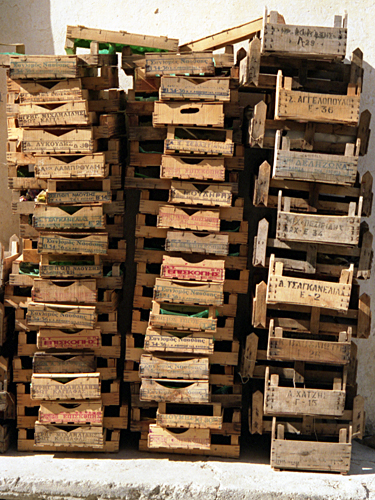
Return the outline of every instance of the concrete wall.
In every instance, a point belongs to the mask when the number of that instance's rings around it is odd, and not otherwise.
[[[154,35],[164,35],[178,39],[182,43],[241,24],[263,15],[264,3],[253,0],[191,0],[187,1],[167,0],[154,0],[111,2],[102,0],[0,0],[0,43],[23,42],[26,46],[26,52],[32,54],[64,54],[66,25],[84,25],[90,27]],[[333,26],[334,15],[344,15],[344,8],[349,14],[347,55],[349,59],[352,51],[359,46],[364,53],[365,69],[362,109],[368,108],[375,117],[375,34],[372,23],[374,4],[373,0],[334,0],[328,1],[294,0],[267,0],[268,10],[276,10],[283,14],[288,24],[299,24]],[[1,166],[0,185],[0,240],[5,242],[16,229],[17,219],[10,217],[9,204],[10,197],[6,190],[6,178],[5,149],[6,131],[4,110],[5,90],[5,73],[0,69],[0,162]],[[371,339],[359,341],[359,391],[365,398],[369,425],[375,429],[375,350],[373,329]],[[374,171],[375,151],[375,138],[373,134],[370,142],[368,155],[360,160],[360,172]],[[375,281],[374,271],[372,279],[363,286],[362,290],[371,294]],[[368,223],[375,234],[375,213]],[[126,86],[128,82],[124,77],[121,85]]]

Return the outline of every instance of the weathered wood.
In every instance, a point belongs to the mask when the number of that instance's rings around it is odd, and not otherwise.
[[[108,176],[109,172],[109,166],[105,164],[105,153],[96,153],[96,154],[77,157],[73,156],[69,157],[59,157],[36,155],[35,158],[35,175],[37,178],[44,179],[85,178],[89,177],[98,178],[103,178]]]
[[[154,355],[145,354],[141,356],[139,372],[141,378],[168,379],[201,380],[209,379],[209,362],[208,358],[198,358],[186,359],[186,357],[181,359],[171,358],[173,359],[165,359],[154,356]]]
[[[372,245],[373,241],[373,237],[370,231],[366,231],[362,237],[362,241],[360,257],[359,261],[357,274],[357,278],[369,279],[371,274],[371,265],[373,256]]]
[[[343,415],[345,405],[346,389],[346,378],[345,371],[342,379],[334,379],[333,389],[324,389],[293,387],[283,387],[279,386],[279,375],[271,374],[271,369],[267,365],[265,375],[264,415],[289,415],[336,416],[338,417]]]
[[[342,332],[337,340],[325,341],[297,338],[288,338],[283,335],[283,329],[279,327],[274,328],[274,320],[270,320],[267,354],[267,359],[271,360],[286,361],[301,361],[315,363],[324,363],[334,365],[347,365],[350,361],[351,339],[351,327],[349,327],[347,332]]]
[[[224,127],[224,112],[222,103],[212,103],[198,102],[188,103],[176,101],[166,102],[159,101],[154,103],[154,111],[152,115],[153,126],[156,127],[172,125],[177,126],[194,126],[201,127],[205,126],[220,127]]]
[[[43,303],[32,302],[28,304],[27,318],[27,322],[29,325],[40,326],[45,326],[54,328],[58,327],[63,328],[86,328],[90,329],[94,328],[97,318],[95,311],[95,307],[89,306],[71,306]]]
[[[229,249],[229,239],[228,235],[210,234],[206,236],[202,237],[189,232],[168,231],[166,241],[165,250],[171,252],[178,252],[191,253],[221,255],[223,256],[228,255]]]
[[[67,125],[74,125],[83,126],[92,124],[96,122],[96,114],[89,112],[87,100],[82,101],[76,100],[72,102],[57,104],[51,109],[40,104],[31,103],[29,104],[19,104],[18,122],[20,127],[37,127]]]
[[[32,291],[31,292],[32,300],[36,302],[48,302],[77,303],[96,303],[98,294],[97,296],[96,280],[90,279],[73,281],[59,280],[51,280],[36,278],[34,278]]]
[[[76,400],[93,399],[97,399],[101,397],[100,373],[92,373],[88,374],[66,374],[63,376],[60,374],[32,374],[31,389],[30,395],[31,399],[50,400],[67,400],[71,399]]]
[[[96,371],[96,362],[94,355],[88,354],[73,355],[62,353],[55,355],[43,352],[36,352],[33,359],[33,373],[52,373],[56,374],[61,373],[61,374],[68,373],[90,373]]]
[[[226,137],[225,141],[221,142],[216,140],[212,140],[198,139],[195,132],[196,128],[192,130],[192,136],[196,139],[180,139],[175,137],[175,127],[169,126],[167,130],[167,138],[164,142],[164,153],[169,154],[169,153],[174,154],[178,153],[183,154],[191,153],[203,155],[221,155],[226,157],[230,157],[234,155],[233,131],[227,130],[225,131]],[[224,131],[221,129],[211,129],[215,130]]]
[[[197,263],[191,263],[181,258],[164,255],[160,275],[161,278],[200,281],[205,281],[224,282],[225,276],[225,264],[224,260],[207,260],[207,259]]]
[[[180,380],[169,379],[168,381],[155,379],[149,379],[143,378],[140,390],[140,401],[147,401],[168,402],[177,403],[205,403],[210,402],[209,380],[196,381],[187,383]],[[174,387],[170,387],[172,383]]]
[[[33,103],[37,104],[46,103],[50,104],[88,99],[89,95],[88,90],[83,89],[82,79],[73,79],[57,81],[51,87],[46,85],[46,82],[35,82],[26,80],[17,82],[13,80],[9,79],[7,81],[8,93],[13,92],[17,97],[18,101],[22,104],[29,104]]]
[[[73,55],[61,56],[32,55],[16,56],[13,55],[9,57],[10,68],[9,73],[10,78],[15,80],[20,79],[50,79],[76,78],[79,74],[79,66],[80,62],[78,57]]]
[[[169,280],[165,279],[157,278],[155,282],[154,293],[154,300],[162,302],[181,303],[195,305],[193,304],[199,305],[218,306],[224,303],[223,283],[212,283]]]
[[[342,270],[339,283],[319,281],[315,280],[282,276],[283,264],[280,262],[275,262],[275,257],[271,254],[267,291],[267,303],[284,303],[298,305],[304,305],[332,309],[340,311],[347,311],[349,306],[354,266],[352,263],[348,270]]]
[[[150,313],[149,325],[153,327],[160,328],[175,329],[180,330],[205,331],[215,333],[217,328],[217,322],[214,311],[210,310],[207,318],[193,317],[185,315],[171,314],[163,314],[160,310],[161,308],[159,303],[152,301],[152,310]]]
[[[68,446],[80,448],[89,446],[95,449],[97,448],[102,449],[104,446],[104,436],[102,427],[90,426],[79,427],[72,430],[64,429],[51,425],[44,425],[36,421],[34,438],[36,446],[52,445],[57,448],[61,446]]]
[[[196,409],[197,414],[193,415],[181,413],[172,413],[166,409],[166,403],[159,403],[159,404],[156,416],[156,424],[161,427],[166,428],[173,428],[218,429],[218,430],[222,429],[223,423],[223,412],[221,409],[221,404],[214,403],[210,408],[212,412],[212,415],[204,415],[199,414],[200,404]],[[202,405],[203,410],[207,408],[207,406]]]
[[[218,79],[214,78],[202,78],[174,77],[162,76],[160,83],[159,96],[160,100],[178,99],[207,100],[212,101],[230,101],[230,80],[226,78],[222,78]]]
[[[189,229],[197,231],[211,231],[216,232],[220,230],[220,215],[219,211],[208,211],[195,210],[191,215],[185,210],[177,207],[165,205],[160,207],[157,219],[157,227],[164,228]]]
[[[102,426],[104,413],[103,407],[101,402],[96,403],[94,402],[83,402],[85,403],[78,404],[71,408],[67,405],[55,403],[44,403],[40,405],[38,415],[38,422],[41,424],[68,425],[85,425],[83,424]]]
[[[100,329],[82,330],[75,333],[68,333],[64,331],[50,328],[51,329],[39,329],[37,336],[37,348],[40,349],[80,349],[78,350],[100,348],[102,345]]]
[[[211,445],[210,434],[210,429],[202,429],[190,428],[184,432],[176,434],[167,429],[154,424],[149,424],[148,445],[149,449],[158,448],[200,449],[209,450]]]
[[[38,229],[105,229],[105,218],[102,207],[87,207],[79,208],[74,214],[70,214],[66,211],[58,207],[40,206],[40,205],[35,208],[33,219],[33,226]]]
[[[258,336],[253,332],[246,337],[246,344],[243,353],[241,367],[240,371],[242,378],[252,378],[254,373],[255,366],[257,358],[258,344]]]
[[[339,472],[345,474],[349,471],[351,455],[351,439],[350,432],[348,441],[343,443],[318,442],[314,439],[313,441],[291,440],[276,437],[276,419],[274,417],[272,427],[271,466],[276,469],[309,470],[327,472]]]
[[[268,162],[264,161],[260,166],[258,176],[255,181],[253,202],[255,206],[263,206],[268,207],[268,200],[270,184],[270,180],[271,168]]]
[[[168,75],[177,76],[194,75],[201,76],[202,74],[209,75],[213,75],[215,71],[212,53],[206,52],[195,52],[192,54],[163,53],[146,53],[145,58],[145,71],[146,77]]]
[[[370,334],[371,330],[371,321],[372,317],[371,308],[371,297],[365,293],[359,297],[358,309],[357,332],[357,338],[368,338]]]
[[[172,181],[168,200],[170,203],[191,205],[216,206],[226,206],[230,207],[232,204],[232,188],[230,184],[211,185],[190,183],[181,181]]]
[[[257,235],[254,242],[253,263],[254,266],[259,266],[266,267],[266,254],[268,238],[269,222],[264,218],[259,222],[258,227]]]
[[[224,159],[219,159],[203,158],[205,159],[196,158],[193,163],[191,157],[175,157],[167,155],[163,155],[160,170],[160,179],[172,179],[174,178],[183,179],[206,180],[211,179],[217,181],[225,181],[225,172]]]
[[[354,185],[356,179],[358,162],[358,147],[355,155],[355,144],[347,144],[345,154],[341,155],[320,154],[316,153],[294,151],[290,151],[290,142],[287,137],[282,138],[280,129],[276,131],[275,148],[272,177],[276,179],[289,179],[313,182],[320,182],[345,185]]]
[[[42,254],[41,256],[39,270],[41,278],[83,278],[90,277],[99,278],[103,277],[103,265],[101,264],[99,255],[90,256],[72,255],[66,255],[56,254],[52,255],[48,254]],[[86,261],[90,258],[90,262]]]
[[[38,153],[43,154],[48,153],[57,154],[61,153],[80,154],[90,154],[95,152],[96,148],[96,144],[93,138],[93,130],[89,128],[87,129],[76,129],[68,131],[63,134],[55,134],[52,128],[48,130],[30,129],[21,129],[21,148],[23,153]]]
[[[331,28],[327,27],[304,26],[281,24],[265,19],[263,29],[261,34],[262,44],[261,50],[263,54],[293,55],[295,57],[299,57],[319,59],[340,59],[344,58],[346,54],[347,34],[347,27],[339,25]]]
[[[241,85],[246,87],[251,86],[258,86],[259,80],[260,67],[261,57],[261,43],[260,39],[256,36],[249,42],[248,51],[245,57],[240,63],[240,70],[239,79]]]
[[[357,215],[349,213],[349,216],[331,216],[297,213],[292,213],[286,205],[290,205],[289,198],[284,198],[284,210],[282,210],[282,191],[279,191],[279,203],[277,215],[276,238],[283,241],[289,241],[331,244],[356,246],[359,242],[362,205],[363,199],[361,196],[358,203]]]
[[[169,352],[183,354],[212,354],[214,350],[214,342],[212,337],[205,337],[197,332],[186,336],[181,337],[162,330],[155,330],[151,327],[147,327],[144,345],[144,349],[153,352]],[[162,378],[161,376],[151,375],[147,375],[156,378]],[[175,372],[174,374],[174,378],[178,377],[179,373]],[[182,367],[178,367],[180,373]],[[197,378],[207,378],[205,377],[194,377]],[[186,376],[185,378],[192,378]]]
[[[283,84],[283,76],[280,69],[278,73],[277,83],[275,109],[275,119],[281,119],[304,120],[315,122],[339,123],[357,125],[359,120],[360,95],[339,95],[312,93],[288,89]]]
[[[60,254],[83,255],[90,255],[94,254],[99,255],[106,255],[108,250],[108,235],[104,234],[76,233],[63,233],[41,233],[38,242],[38,254]]]
[[[255,328],[266,328],[267,322],[267,284],[263,281],[256,285],[256,290],[253,305],[252,323]]]
[[[249,422],[249,429],[252,435],[253,434],[257,433],[261,435],[263,434],[263,394],[259,391],[257,391],[252,394],[252,404],[250,409],[251,413],[251,422]],[[249,415],[250,418],[250,412]]]
[[[50,205],[77,204],[86,205],[88,204],[93,205],[110,204],[112,200],[111,183],[110,179],[102,180],[102,190],[89,189],[85,190],[57,190],[56,181],[49,180],[47,186],[46,204]],[[66,186],[62,185],[63,189]]]
[[[253,118],[249,121],[249,142],[251,148],[257,146],[263,149],[264,142],[266,122],[267,106],[264,101],[260,101],[259,103],[255,105]]]

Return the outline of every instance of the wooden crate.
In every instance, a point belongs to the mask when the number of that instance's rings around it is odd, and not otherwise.
[[[285,179],[334,184],[354,186],[356,180],[358,163],[358,158],[360,147],[360,139],[358,139],[357,144],[347,143],[343,155],[323,154],[300,151],[290,151],[290,137],[282,137],[280,129],[276,133],[274,159],[273,163],[272,178],[277,179]]]
[[[109,204],[112,202],[111,181],[109,178],[104,180],[86,180],[82,182],[76,180],[73,182],[69,181],[49,180],[47,182],[47,186],[46,203],[49,205],[60,205],[69,204],[96,205]]]
[[[37,127],[60,126],[68,126],[75,125],[80,126],[91,125],[97,121],[97,117],[95,113],[89,111],[87,100],[73,100],[75,101],[60,104],[55,106],[52,110],[42,104],[29,103],[19,105],[17,119],[20,127]]]
[[[80,233],[63,233],[63,234],[54,232],[50,233],[46,232],[41,234],[38,240],[38,254],[46,254],[93,255],[106,255],[108,251],[108,235],[104,234]]]
[[[190,449],[197,449],[210,450],[210,429],[205,429],[189,428],[183,432],[175,433],[167,428],[161,427],[156,424],[150,424],[147,444],[149,449],[160,448],[175,448],[192,450]]]
[[[199,380],[204,380],[209,378],[209,362],[208,358],[190,358],[187,356],[180,356],[177,358],[167,358],[156,356],[152,354],[143,354],[140,360],[139,373],[142,380],[146,378],[151,379],[168,379]]]
[[[210,389],[208,380],[198,380],[183,382],[178,379],[168,379],[167,384],[165,379],[149,379],[143,378],[140,391],[140,399],[146,401],[168,402],[191,403],[205,403],[210,402]],[[168,387],[168,385],[173,386],[173,388]]]
[[[222,256],[228,255],[229,249],[229,235],[221,234],[208,234],[202,238],[202,237],[195,235],[194,233],[177,231],[168,231],[166,239],[166,251],[171,252],[177,252],[182,251],[189,254],[193,253],[204,254],[212,254]]]
[[[103,426],[104,410],[103,406],[101,402],[87,402],[75,405],[73,408],[66,407],[58,403],[51,403],[45,402],[39,407],[38,416],[38,423],[46,425],[80,425]]]
[[[146,53],[145,70],[146,77],[152,76],[171,75],[181,76],[190,75],[194,75],[201,76],[202,74],[207,75],[213,75],[215,71],[214,64],[214,60],[211,53],[207,52],[196,52],[191,54],[163,53]]]
[[[33,226],[37,229],[105,229],[105,218],[102,207],[77,207],[78,209],[74,214],[70,214],[64,210],[58,207],[40,206],[36,206],[33,218]]]
[[[345,408],[346,386],[346,369],[344,368],[342,378],[334,378],[333,387],[329,389],[325,388],[309,388],[293,386],[279,386],[279,374],[272,374],[272,368],[266,367],[265,380],[264,414],[271,415],[293,415],[330,416],[342,416]],[[300,383],[303,384],[303,376]]]
[[[290,207],[291,203],[291,198],[282,196],[282,192],[280,189],[278,199],[277,223],[276,232],[276,238],[283,241],[305,242],[315,244],[321,243],[327,244],[353,246],[357,246],[359,242],[363,197],[359,197],[358,208],[354,202],[349,203],[349,212],[347,216],[330,216],[300,213],[292,212]]]
[[[216,334],[217,330],[217,320],[215,317],[215,311],[213,307],[210,307],[206,318],[202,317],[194,317],[186,315],[168,314],[164,314],[161,310],[164,306],[158,302],[152,300],[152,310],[150,314],[150,326],[155,328],[166,329],[201,331],[211,332]]]
[[[7,77],[7,103],[12,108],[13,103],[26,104],[51,104],[68,102],[77,100],[78,101],[87,100],[89,97],[89,91],[84,89],[83,80],[80,78],[56,81],[50,88],[44,80],[36,82],[25,80],[13,80]]]
[[[179,153],[183,155],[189,154],[208,155],[212,155],[228,157],[232,157],[234,153],[233,132],[229,130],[217,129],[209,129],[209,134],[207,133],[207,129],[194,128],[187,137],[186,139],[178,138],[183,136],[183,131],[177,127],[172,126],[168,126],[167,131],[167,137],[164,143],[164,154],[174,154]],[[190,139],[192,132],[194,137],[198,139]],[[208,135],[210,135],[210,139],[204,138]],[[202,138],[198,138],[200,134]]]
[[[96,373],[72,374],[47,374],[33,374],[31,380],[31,399],[38,400],[74,400],[97,399],[101,397],[101,390],[100,375],[97,371]],[[64,383],[59,380],[64,378]]]
[[[293,55],[293,57],[298,57],[320,59],[343,59],[346,54],[347,32],[347,16],[334,16],[334,27],[309,26],[291,25],[277,22],[279,14],[275,11],[271,11],[268,18],[266,9],[264,16],[263,23],[263,28],[261,34],[261,48],[262,54],[272,54]]]
[[[223,284],[215,283],[206,284],[206,283],[177,280],[160,279],[156,279],[154,290],[154,300],[162,302],[180,303],[194,305],[199,305],[218,306],[222,305],[224,301]]]
[[[348,430],[344,428],[340,430],[338,442],[317,442],[316,440],[306,441],[285,438],[285,428],[283,424],[277,424],[277,420],[274,416],[272,427],[271,458],[271,466],[275,469],[286,469],[312,471],[333,472],[338,472],[345,474],[349,471],[352,445],[351,444],[352,435],[351,428]]]
[[[156,423],[159,427],[166,428],[193,428],[214,429],[221,430],[223,427],[224,408],[222,408],[220,403],[212,403],[208,405],[195,405],[193,409],[183,405],[183,407],[159,402],[156,414]]]
[[[148,327],[146,333],[144,344],[145,350],[153,352],[176,353],[181,355],[185,354],[212,354],[214,351],[214,341],[211,333],[205,335],[201,332],[192,333],[189,335],[178,335],[179,330],[174,332],[174,333],[157,330],[151,327]]]
[[[191,263],[188,261],[181,258],[164,255],[160,275],[161,278],[172,279],[192,280],[203,281],[224,282],[225,278],[225,264],[223,260],[210,260],[206,259],[196,263]]]
[[[36,129],[20,129],[21,149],[23,153],[58,154],[62,153],[75,154],[91,154],[96,152],[97,145],[93,138],[93,129],[80,129],[68,130],[62,135],[60,129],[51,129],[47,130],[49,131]],[[13,132],[13,135],[8,135],[8,140],[12,142],[13,136],[18,132]]]
[[[190,214],[186,210],[173,206],[166,205],[160,207],[157,222],[157,227],[162,228],[169,228],[173,227],[177,229],[188,229],[198,231],[211,231],[216,232],[220,231],[220,212],[211,210],[194,210],[194,212]]]
[[[97,368],[96,360],[93,354],[89,353],[74,353],[62,352],[57,354],[42,352],[35,352],[33,359],[33,374],[60,373],[83,373],[96,372],[96,366]]]
[[[23,55],[11,55],[9,58],[9,77],[14,80],[21,79],[56,79],[75,78],[80,76],[80,59],[76,56],[49,56],[41,55],[37,56]]]
[[[267,288],[267,304],[276,303],[295,305],[303,305],[321,308],[334,309],[344,312],[348,310],[352,285],[354,267],[352,263],[348,269],[343,270],[338,283],[320,281],[302,278],[298,278],[283,276],[283,262],[275,262],[274,254],[270,260],[269,274]]]
[[[211,78],[193,77],[195,78],[184,77],[162,76],[160,80],[159,98],[164,101],[178,99],[199,101],[197,100],[220,101],[230,101],[230,85],[231,83],[229,78]]]
[[[60,255],[42,254],[40,257],[39,273],[42,278],[85,278],[90,276],[97,278],[103,277],[103,266],[99,255],[82,256],[74,255]]]
[[[216,185],[196,184],[180,181],[172,181],[169,196],[168,202],[171,203],[189,205],[215,206],[230,207],[232,204],[232,192],[231,185],[225,184]]]
[[[292,78],[283,76],[281,69],[278,74],[276,93],[275,112],[275,119],[307,120],[313,122],[320,122],[337,123],[357,125],[359,121],[360,95],[360,86],[357,88],[356,86],[348,88],[348,95],[339,95],[311,93],[292,90]]]
[[[35,155],[35,176],[40,179],[58,179],[97,178],[106,178],[109,174],[109,166],[106,162],[105,153],[97,153],[93,154],[88,154],[84,156],[67,156]]]
[[[98,298],[98,293],[95,279],[73,280],[71,282],[64,280],[52,280],[35,278],[33,282],[33,287],[31,292],[33,302],[43,302],[82,303],[91,304],[97,302]]]
[[[216,159],[210,158],[196,159],[198,163],[191,163],[190,157],[176,157],[168,155],[163,155],[160,168],[160,179],[171,179],[175,178],[180,179],[208,180],[223,181],[225,180],[225,163],[223,158]]]
[[[218,127],[216,128],[224,127],[224,109],[222,103],[214,103],[196,102],[188,103],[176,101],[177,102],[169,102],[157,101],[154,106],[154,111],[152,117],[154,127],[167,126],[177,126]]]
[[[97,319],[95,307],[91,306],[60,305],[51,303],[45,303],[29,302],[27,310],[27,322],[30,326],[58,328],[71,328],[92,329],[96,326]]]
[[[34,440],[36,446],[53,446],[58,449],[61,446],[66,446],[80,448],[89,446],[94,449],[103,449],[105,436],[103,428],[99,426],[92,426],[88,425],[84,426],[79,426],[73,429],[69,427],[62,428],[55,425],[43,424],[37,421],[35,424],[35,431]]]

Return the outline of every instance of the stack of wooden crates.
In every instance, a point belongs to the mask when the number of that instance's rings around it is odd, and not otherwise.
[[[241,91],[265,90],[265,97],[254,109],[249,124],[249,143],[252,148],[265,148],[262,164],[259,151],[253,150],[253,165],[255,176],[254,205],[261,208],[253,255],[255,293],[252,320],[254,330],[247,338],[241,370],[243,376],[251,377],[252,391],[249,424],[251,434],[271,433],[271,464],[274,468],[349,472],[352,437],[362,437],[364,421],[363,398],[357,395],[356,378],[356,347],[351,338],[368,338],[370,331],[370,298],[365,294],[360,295],[357,280],[370,278],[372,237],[366,223],[361,223],[361,216],[369,216],[372,202],[372,176],[368,173],[361,176],[357,170],[358,156],[366,154],[369,131],[370,112],[359,113],[362,78],[362,55],[359,49],[353,52],[350,65],[344,62],[347,35],[346,20],[336,15],[334,28],[294,26],[279,23],[276,12],[272,12],[268,21],[266,13],[262,33],[250,42],[248,53],[241,63]],[[263,268],[269,268],[265,283]]]
[[[140,450],[238,457],[241,425],[241,385],[236,378],[235,368],[238,362],[239,343],[234,334],[234,320],[236,315],[238,294],[247,293],[248,284],[247,257],[248,224],[243,221],[243,199],[238,197],[238,172],[244,164],[241,128],[242,111],[238,103],[238,79],[232,78],[233,47],[228,47],[224,53],[200,52],[171,52],[158,54],[146,53],[142,68],[140,61],[134,71],[134,90],[127,103],[130,147],[130,155],[125,187],[141,190],[136,226],[135,260],[137,264],[132,330],[126,341],[126,362],[124,379],[131,382],[131,430],[141,432]]]
[[[117,290],[122,289],[123,279],[121,265],[125,260],[125,246],[123,238],[124,214],[121,167],[125,128],[123,112],[124,106],[124,93],[118,90],[117,56],[99,53],[98,44],[93,42],[89,54],[60,56],[8,56],[3,63],[8,69],[8,145],[9,187],[13,189],[13,212],[20,215],[20,232],[23,239],[23,254],[14,262],[5,298],[15,309],[18,338],[17,356],[14,360],[14,379],[17,383],[18,450],[117,451],[119,447],[120,429],[127,427],[127,406],[120,407],[120,381],[117,377],[117,361],[121,354],[121,340],[117,325]]]

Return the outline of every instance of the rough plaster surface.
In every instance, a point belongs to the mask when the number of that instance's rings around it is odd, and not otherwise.
[[[0,496],[2,500],[58,500],[62,499],[115,500],[290,500],[370,500],[375,498],[375,451],[354,443],[352,463],[350,475],[325,474],[272,471],[265,463],[265,457],[247,455],[239,460],[213,460],[189,459],[177,456],[171,460],[162,456],[141,454],[124,450],[118,455],[106,455],[85,460],[90,455],[84,454],[72,458],[57,454],[19,454],[15,457],[8,454],[0,458]]]
[[[24,42],[28,54],[60,54],[64,52],[66,28],[68,24],[154,35],[164,35],[178,39],[183,43],[247,22],[263,15],[264,3],[253,0],[202,0],[179,1],[175,0],[144,0],[140,2],[125,0],[115,3],[102,0],[0,0],[0,43]],[[283,14],[287,23],[332,26],[334,15],[343,15],[346,9],[349,16],[347,58],[357,46],[364,52],[365,72],[362,106],[363,110],[368,108],[375,117],[375,34],[373,27],[374,0],[334,0],[328,1],[294,0],[266,0],[268,10],[276,10]],[[10,197],[6,190],[6,175],[5,152],[6,130],[4,113],[5,87],[4,70],[0,70],[0,169],[0,241],[5,243],[17,227],[16,218],[10,216],[9,205]],[[375,377],[373,326],[371,339],[359,341],[359,368],[358,372],[359,392],[365,397],[368,422],[375,429],[374,381]],[[374,175],[375,155],[375,138],[373,134],[370,140],[368,155],[360,160],[360,172],[370,170]],[[371,279],[362,286],[362,290],[371,294],[375,283],[375,272]],[[370,229],[375,235],[375,212],[369,221]],[[128,85],[128,79],[122,78],[122,85]],[[373,317],[375,310],[375,296],[373,301]]]

